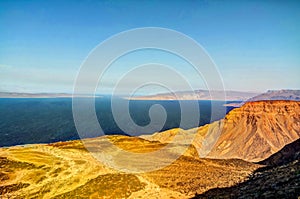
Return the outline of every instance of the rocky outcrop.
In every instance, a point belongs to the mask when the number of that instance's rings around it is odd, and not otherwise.
[[[257,102],[249,102],[242,106],[231,111],[224,119],[220,137],[209,154],[209,157],[226,158],[239,158],[250,161],[259,161],[264,159],[276,152],[286,145],[294,141],[300,137],[300,102],[290,101],[259,101]]]
[[[197,195],[195,198],[199,199],[216,198],[267,198],[271,199],[276,198],[290,199],[295,198],[299,198],[300,194],[300,189],[299,185],[300,183],[300,176],[299,172],[300,168],[300,161],[295,161],[285,165],[269,168],[264,169],[260,169],[253,173],[250,178],[246,181],[230,187],[222,188],[215,188],[208,191],[202,194]]]
[[[279,151],[284,146],[294,141],[300,137],[300,102],[292,101],[258,101],[256,102],[248,102],[241,107],[234,109],[228,113],[224,119],[201,127],[189,130],[176,129],[167,131],[161,133],[157,133],[151,136],[145,137],[147,139],[159,141],[163,143],[174,142],[179,143],[183,142],[186,144],[187,140],[197,148],[198,152],[201,157],[218,158],[237,158],[249,161],[260,161]]]
[[[300,139],[299,139],[287,145],[282,149],[268,158],[258,163],[263,164],[268,166],[262,167],[256,170],[246,181],[230,187],[222,188],[215,188],[208,191],[195,197],[199,199],[202,198],[270,198],[299,198],[300,194],[300,172],[299,174],[300,168]]]

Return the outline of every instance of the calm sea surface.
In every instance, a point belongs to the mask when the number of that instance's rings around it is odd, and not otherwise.
[[[13,99],[0,99],[0,146],[8,146],[33,143],[45,143],[70,140],[79,139],[73,120],[72,109],[72,98],[33,98],[29,99],[23,98],[15,98]],[[166,122],[161,130],[165,130],[173,128],[179,127],[181,119],[181,113],[178,101],[129,101],[129,108],[131,117],[136,124],[142,126],[149,124],[150,120],[149,115],[149,109],[153,104],[158,104],[164,107],[167,114]],[[128,132],[123,132],[116,123],[112,114],[110,98],[98,98],[95,104],[98,120],[103,130],[107,135],[116,134],[125,134],[133,135]],[[213,120],[217,120],[223,118],[225,114],[233,108],[231,107],[224,107],[225,102],[221,101],[195,101],[198,103],[200,110],[199,124],[194,126],[204,125],[211,122],[211,108],[212,102],[217,108],[218,112],[214,116]],[[139,134],[145,134],[143,131]]]

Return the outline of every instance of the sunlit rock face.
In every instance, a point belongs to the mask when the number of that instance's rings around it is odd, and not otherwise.
[[[176,129],[154,134],[149,136],[141,136],[146,139],[159,141],[163,143],[168,143],[172,142],[188,144],[187,139],[195,146],[198,152],[201,157],[220,158],[237,158],[249,161],[259,161],[268,157],[279,150],[287,144],[292,142],[300,137],[300,102],[294,101],[281,101],[264,101],[248,102],[239,108],[236,108],[229,112],[224,119],[198,128],[188,130]]]
[[[209,155],[209,157],[226,158],[239,158],[250,161],[259,161],[264,159],[278,151],[287,144],[294,141],[300,137],[300,102],[292,101],[260,101],[256,102],[249,102],[244,105],[229,112],[224,119],[221,131],[221,135]]]

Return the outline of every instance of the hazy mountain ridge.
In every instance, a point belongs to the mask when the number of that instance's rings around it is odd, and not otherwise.
[[[177,91],[173,93],[162,93],[153,95],[137,96],[127,97],[124,95],[116,96],[133,100],[216,100],[239,101],[251,101],[274,100],[287,100],[300,101],[300,90],[294,90],[284,89],[282,90],[270,90],[264,93],[253,92],[233,91],[227,90],[229,91],[220,91],[198,90],[193,91],[195,92],[185,91]],[[0,98],[64,98],[68,98],[73,97],[73,94],[67,93],[29,93],[7,92],[0,92]],[[88,95],[80,95],[79,97],[92,97],[94,96]],[[96,97],[102,97],[105,95],[96,95]],[[240,106],[234,103],[233,107],[234,106]]]
[[[8,92],[0,92],[0,98],[44,98],[61,97],[72,97],[72,94],[64,93],[26,93]]]
[[[261,101],[280,100],[296,101],[300,101],[300,90],[295,90],[284,89],[280,90],[270,90],[264,93],[262,93],[250,98],[245,101],[238,103],[229,103],[225,104],[225,106],[238,107],[239,107],[246,103],[246,102]]]
[[[0,98],[64,98],[81,97],[93,97],[95,96],[89,95],[84,95],[86,94],[80,95],[74,95],[71,93],[28,93],[10,92],[0,92]],[[96,95],[95,97],[101,97],[104,95]]]
[[[266,92],[253,97],[247,100],[248,101],[254,101],[271,100],[285,100],[300,101],[300,90],[292,90],[285,89],[281,90],[270,90]]]
[[[136,96],[130,97],[130,99],[135,100],[217,100],[238,101],[243,101],[255,96],[259,94],[257,93],[252,92],[232,91],[219,91],[199,90],[195,90],[194,92],[186,91],[179,91],[172,93],[163,93],[154,95],[142,96]]]

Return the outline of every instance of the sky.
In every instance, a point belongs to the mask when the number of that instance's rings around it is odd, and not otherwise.
[[[121,32],[136,28],[151,27],[158,27],[171,29],[182,33],[193,39],[201,45],[209,55],[215,64],[219,72],[226,90],[250,91],[261,92],[272,89],[300,89],[300,1],[182,1],[145,1],[141,0],[129,1],[124,0],[120,1],[66,0],[65,1],[47,0],[42,1],[0,0],[0,91],[17,92],[61,92],[72,93],[76,77],[82,64],[92,50],[103,41]],[[134,52],[122,57],[112,64],[98,86],[98,93],[109,93],[113,90],[116,80],[138,64],[157,63],[166,64],[174,68],[192,83],[195,89],[206,89],[205,81],[199,77],[190,69],[191,65],[187,63],[182,59],[168,53],[155,50],[142,50],[138,52]],[[122,92],[126,93],[131,83],[146,76],[155,75],[163,79],[165,74],[157,75],[156,71],[149,71],[145,74],[141,73],[122,85]],[[159,86],[141,89],[141,93],[153,93],[163,91]],[[179,90],[183,89],[175,78],[169,82]]]

